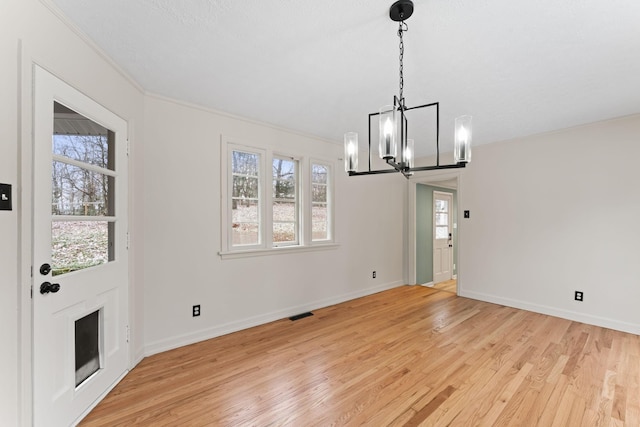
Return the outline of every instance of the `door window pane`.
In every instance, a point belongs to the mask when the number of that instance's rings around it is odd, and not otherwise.
[[[114,222],[110,223],[106,221],[52,221],[51,233],[52,239],[52,272],[54,276],[96,266],[113,260],[113,242],[109,242],[109,236],[114,234],[114,230],[110,232],[110,228],[116,227]]]
[[[448,201],[446,200],[438,200],[440,199],[436,200],[435,201],[436,212],[448,212]]]
[[[448,213],[436,213],[436,225],[439,226],[444,226],[448,225]]]
[[[113,142],[113,133],[103,126],[57,102],[54,102],[54,129],[52,153],[61,156],[74,160],[111,170],[115,170],[115,148]]]
[[[54,159],[52,163],[51,234],[51,258],[53,276],[100,265],[115,259],[115,222],[111,218],[88,220],[81,218],[71,221],[65,221],[59,216],[114,217],[116,212],[114,192],[116,178],[111,171],[115,171],[115,134],[106,128],[59,103],[54,102],[54,133],[52,143],[52,152]]]
[[[436,239],[448,239],[449,237],[448,227],[446,226],[437,226],[436,229]]]
[[[53,160],[52,171],[52,215],[59,215],[107,216],[113,215],[113,206],[108,205],[113,181],[112,177],[77,166]]]
[[[63,156],[70,159],[112,170],[114,165],[110,164],[109,159],[109,147],[107,134],[103,135],[54,135],[53,140],[53,154]]]

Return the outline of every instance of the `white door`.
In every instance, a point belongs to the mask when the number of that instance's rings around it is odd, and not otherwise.
[[[452,193],[434,192],[433,219],[434,235],[433,250],[433,283],[435,284],[452,279],[453,250],[452,227],[453,198]]]
[[[125,121],[42,69],[35,66],[34,122],[33,283],[33,394],[34,426],[65,426],[74,424],[109,391],[127,371],[128,363],[127,156],[127,126]]]

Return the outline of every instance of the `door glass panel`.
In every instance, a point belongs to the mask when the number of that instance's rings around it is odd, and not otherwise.
[[[449,235],[447,226],[437,226],[436,229],[436,239],[448,239]]]
[[[104,221],[53,221],[51,230],[52,240],[52,254],[51,258],[52,272],[54,276],[99,265],[113,260],[113,249],[108,237],[114,232],[115,223]]]
[[[448,212],[448,202],[447,200],[443,200],[437,199],[435,202],[436,212]]]
[[[76,321],[75,322],[75,383],[76,387],[80,385],[92,375],[100,369],[100,347],[99,343],[100,335],[100,320],[99,311],[96,311]]]
[[[112,184],[113,178],[87,169],[57,161],[53,161],[52,192],[52,215],[106,216],[113,215],[110,211],[113,206],[109,205],[110,188]]]
[[[439,226],[444,226],[448,225],[448,213],[436,213],[436,225]]]
[[[109,171],[115,170],[115,133],[59,103],[54,102],[54,133],[52,143],[52,151],[54,158],[52,163],[51,228],[51,260],[53,274],[58,275],[99,265],[115,259],[114,239],[115,233],[115,222],[107,218],[115,216],[115,178]],[[70,221],[59,216],[77,216],[77,220]]]
[[[109,163],[109,147],[107,134],[103,135],[55,135],[53,139],[53,154],[63,156],[67,158],[107,169],[113,170],[114,165]]]

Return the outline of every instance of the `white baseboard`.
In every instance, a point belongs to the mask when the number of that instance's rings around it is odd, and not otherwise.
[[[181,335],[167,338],[149,343],[145,346],[145,356],[148,356],[198,342],[257,326],[305,312],[310,311],[340,303],[390,289],[403,285],[405,282],[399,281],[364,289],[296,306],[228,323],[215,327],[204,329]]]
[[[428,287],[432,287],[434,286],[434,282],[432,281],[430,282],[424,283],[419,286],[423,286]]]
[[[493,295],[459,289],[459,296],[525,310],[588,324],[616,330],[633,334],[640,335],[640,324],[634,324],[603,317],[576,312],[543,305],[529,303],[524,301],[501,297]]]

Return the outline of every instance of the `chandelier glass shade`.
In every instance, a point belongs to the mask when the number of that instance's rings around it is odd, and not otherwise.
[[[358,172],[358,134],[354,132],[348,132],[344,134],[345,156],[345,171],[351,176],[399,172],[408,178],[415,172],[420,171],[443,169],[463,168],[471,161],[472,117],[468,115],[455,118],[454,150],[454,164],[440,165],[439,129],[439,102],[412,107],[406,107],[403,92],[404,79],[403,74],[403,62],[404,50],[403,33],[409,30],[404,20],[409,18],[413,12],[413,2],[409,0],[398,0],[390,8],[389,15],[392,20],[399,23],[398,35],[400,39],[400,73],[399,96],[394,96],[393,105],[386,105],[380,108],[378,112],[369,114],[368,170]],[[436,165],[414,167],[415,157],[414,137],[409,138],[407,112],[411,110],[425,109],[434,107],[436,111]],[[380,158],[394,169],[371,169],[372,154],[371,127],[372,119],[378,119],[378,153]]]

